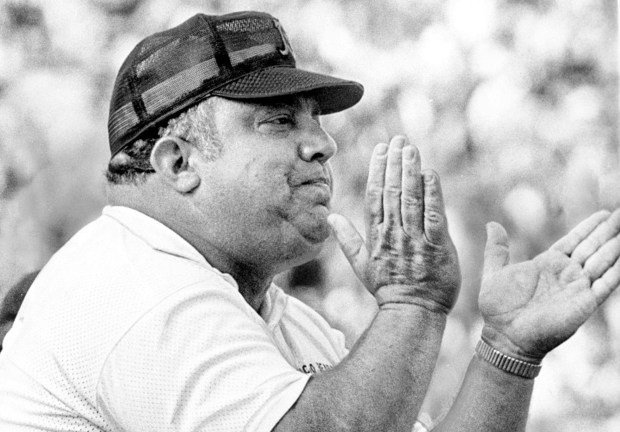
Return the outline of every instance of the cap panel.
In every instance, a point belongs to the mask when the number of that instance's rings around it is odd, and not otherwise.
[[[229,59],[233,75],[238,76],[261,67],[267,67],[273,65],[296,65],[292,53],[281,54],[284,44],[281,34],[274,22],[274,18],[263,14],[259,14],[255,16],[245,16],[230,20],[214,23],[215,30],[222,42]]]
[[[177,74],[145,91],[142,96],[146,110],[148,114],[156,114],[167,107],[169,101],[177,99],[181,95],[187,95],[193,90],[200,87],[204,81],[217,76],[219,72],[219,67],[214,59],[208,59],[180,72]]]
[[[132,103],[128,102],[116,111],[114,117],[111,117],[108,125],[108,129],[111,143],[123,134],[127,130],[134,128],[139,123],[139,119],[136,114]]]
[[[239,50],[229,53],[230,60],[232,66],[236,66],[244,62],[252,59],[259,56],[264,56],[269,54],[273,52],[273,46],[269,44],[264,44],[256,46]]]

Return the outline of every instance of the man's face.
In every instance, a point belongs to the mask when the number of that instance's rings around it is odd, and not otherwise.
[[[227,248],[236,259],[249,263],[261,263],[284,268],[304,262],[316,256],[330,231],[327,221],[332,190],[332,173],[328,161],[336,153],[336,144],[320,125],[318,107],[311,98],[290,97],[258,103],[250,103],[221,99],[215,103],[214,124],[222,144],[222,152],[218,158],[204,165],[206,193],[197,204],[207,216],[206,223],[218,222],[216,236],[221,248]]]

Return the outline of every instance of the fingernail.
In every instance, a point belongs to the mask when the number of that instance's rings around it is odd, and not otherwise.
[[[434,182],[434,174],[431,172],[424,172],[423,175],[425,183],[430,184]]]
[[[380,143],[376,145],[375,150],[375,154],[378,155],[382,155],[386,154],[388,149],[388,145],[384,143]]]

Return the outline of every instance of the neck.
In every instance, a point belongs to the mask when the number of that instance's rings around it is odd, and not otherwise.
[[[176,232],[183,237],[202,254],[210,265],[223,273],[231,275],[238,285],[239,291],[246,301],[254,310],[258,311],[271,284],[274,276],[271,272],[267,272],[237,261],[228,254],[207,241],[202,241],[195,236],[189,235],[185,236],[181,229]]]
[[[227,251],[220,248],[215,244],[207,239],[197,235],[195,230],[189,229],[184,225],[179,223],[179,218],[168,219],[168,226],[189,243],[203,256],[210,265],[223,273],[231,275],[239,287],[239,291],[246,301],[254,310],[258,311],[270,286],[275,275],[274,273],[248,264],[236,259]]]
[[[251,307],[258,312],[264,300],[266,294],[271,284],[273,277],[262,277],[252,272],[250,268],[245,270],[229,272],[238,284],[240,293]]]
[[[206,238],[196,234],[195,224],[188,223],[184,219],[190,212],[179,212],[182,203],[172,200],[162,199],[163,190],[153,189],[146,184],[138,188],[134,186],[116,186],[108,189],[108,202],[113,205],[121,205],[135,209],[163,223],[191,244],[207,261],[210,265],[223,273],[230,274],[237,283],[241,294],[249,305],[258,312],[275,274],[271,272],[240,262],[224,250],[220,249]]]

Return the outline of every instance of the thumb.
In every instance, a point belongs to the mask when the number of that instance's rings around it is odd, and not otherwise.
[[[364,276],[368,258],[368,254],[364,240],[350,220],[339,214],[330,214],[328,217],[328,222],[332,228],[334,234],[345,256],[349,262],[357,276],[362,282],[366,282]]]
[[[484,263],[483,274],[492,273],[499,270],[509,263],[509,255],[508,236],[503,226],[496,222],[490,222],[486,225],[487,239],[484,255]]]

